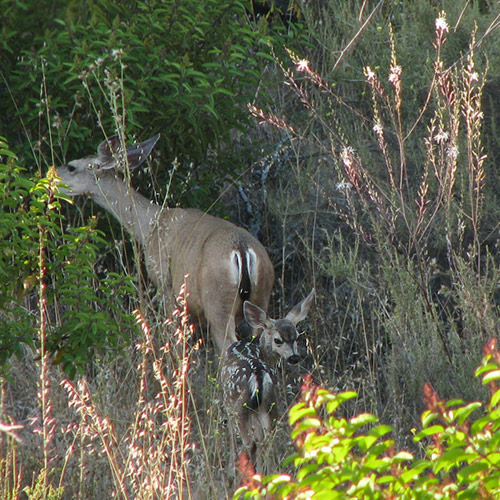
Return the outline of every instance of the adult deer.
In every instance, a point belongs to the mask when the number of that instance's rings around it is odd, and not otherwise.
[[[236,450],[234,426],[238,428],[245,449],[258,472],[266,472],[268,462],[263,456],[262,443],[270,433],[278,416],[277,401],[277,378],[274,370],[279,359],[283,359],[295,365],[300,359],[297,348],[297,334],[296,324],[307,316],[315,294],[314,288],[307,297],[293,307],[284,319],[273,320],[259,307],[247,301],[244,304],[244,315],[251,327],[262,330],[257,344],[246,341],[238,341],[229,347],[221,369],[221,377],[224,394],[224,402],[229,418],[230,445],[231,445],[229,470],[234,469]]]
[[[260,242],[245,230],[227,221],[191,208],[168,208],[159,206],[137,192],[119,175],[120,169],[136,169],[145,161],[159,138],[159,134],[143,142],[124,148],[117,136],[110,138],[99,145],[96,155],[71,161],[66,165],[57,168],[58,175],[69,188],[69,196],[88,195],[98,204],[111,213],[134,237],[144,248],[146,269],[150,278],[169,303],[172,298],[172,292],[177,293],[187,277],[188,309],[191,320],[203,326],[208,326],[219,353],[224,353],[229,345],[236,341],[236,326],[243,318],[242,303],[248,299],[263,309],[267,309],[274,278],[274,268],[266,251]]]

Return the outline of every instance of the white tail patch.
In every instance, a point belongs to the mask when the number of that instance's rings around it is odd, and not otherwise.
[[[262,398],[268,399],[272,393],[273,389],[273,381],[270,374],[266,371],[263,377],[261,391],[262,389]]]
[[[230,275],[232,284],[235,284],[237,287],[240,283],[242,278],[242,258],[240,252],[234,249],[231,253]]]
[[[262,380],[262,386],[260,386],[257,377],[256,372],[252,372],[248,380],[248,385],[250,396],[250,401],[259,398],[262,402],[262,400],[266,400],[272,395],[273,391],[273,381],[270,374],[265,370]],[[256,369],[252,363],[252,369]]]
[[[255,252],[252,248],[248,248],[246,253],[247,267],[248,275],[249,275],[252,288],[257,289],[258,279],[258,258]]]

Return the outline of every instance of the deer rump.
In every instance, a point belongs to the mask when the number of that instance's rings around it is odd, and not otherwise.
[[[177,293],[185,281],[188,295],[188,309],[191,319],[204,327],[208,325],[218,332],[226,330],[229,340],[229,344],[236,340],[234,333],[235,327],[243,318],[243,302],[248,299],[266,310],[268,306],[270,292],[274,278],[272,268],[269,264],[266,251],[262,244],[245,230],[236,226],[228,221],[215,217],[196,209],[174,209],[164,212],[160,212],[157,224],[145,246],[147,270],[154,283],[165,296]],[[216,337],[217,344],[222,340]]]

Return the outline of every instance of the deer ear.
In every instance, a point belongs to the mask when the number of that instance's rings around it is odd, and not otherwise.
[[[97,158],[100,169],[108,169],[124,165],[124,149],[118,135],[110,137],[99,145],[97,152]],[[149,155],[160,136],[160,133],[143,142],[135,144],[129,147],[125,150],[127,156],[128,166],[130,170],[135,169],[144,162]]]
[[[139,143],[132,146],[128,147],[126,151],[127,155],[128,163],[130,169],[138,168],[142,163],[146,160],[160,136],[160,133],[143,142]]]
[[[99,169],[108,169],[112,168],[116,165],[121,165],[123,162],[123,149],[121,145],[120,137],[117,135],[115,135],[110,137],[106,140],[102,142],[99,146],[97,150],[97,160],[99,164]]]
[[[293,307],[285,318],[290,320],[295,325],[304,319],[307,315],[314,298],[315,293],[315,289],[313,288],[309,295],[304,299]]]
[[[262,309],[248,301],[245,301],[243,307],[244,316],[248,323],[252,328],[261,328],[265,329],[270,328],[272,321]]]

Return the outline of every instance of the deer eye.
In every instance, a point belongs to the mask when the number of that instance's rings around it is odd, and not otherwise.
[[[283,344],[284,342],[284,340],[282,338],[278,337],[274,339],[275,344],[279,346]]]

